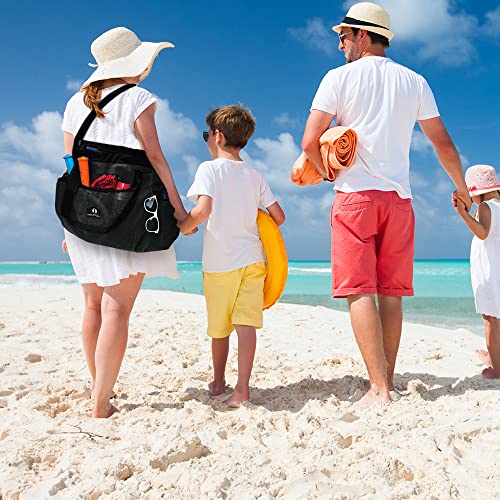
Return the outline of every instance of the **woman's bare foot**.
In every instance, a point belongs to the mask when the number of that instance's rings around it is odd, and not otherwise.
[[[366,394],[350,408],[354,410],[363,409],[373,405],[374,404],[382,402],[383,403],[390,403],[392,400],[390,396],[388,391],[382,392],[383,391],[376,392],[374,389],[370,388]]]
[[[210,376],[207,381],[208,383],[208,387],[210,394],[212,397],[219,396],[223,394],[225,394],[225,388],[226,384],[225,379],[220,382],[215,381],[214,377]]]
[[[487,379],[493,379],[500,378],[495,376],[495,371],[494,373],[493,367],[489,366],[490,367],[486,367],[482,372],[482,376]]]
[[[485,365],[489,367],[491,367],[491,360],[489,354],[487,350],[480,349],[476,349],[474,352],[483,365]]]
[[[112,416],[115,413],[119,412],[119,409],[110,403],[107,408],[102,409],[98,408],[94,408],[90,416],[93,418],[108,418]]]
[[[94,389],[94,385],[92,385],[92,386],[89,390],[86,386],[84,390],[87,395],[88,393],[88,398],[91,399],[92,399],[92,394]],[[117,398],[117,395],[115,391],[114,390],[110,396],[110,399],[114,399]]]

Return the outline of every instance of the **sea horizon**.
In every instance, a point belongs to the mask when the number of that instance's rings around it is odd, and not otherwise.
[[[452,329],[465,328],[482,335],[483,329],[481,317],[475,311],[469,271],[469,259],[416,259],[414,267],[414,282],[415,296],[403,298],[404,317],[407,321]],[[331,299],[331,275],[330,260],[290,260],[288,281],[280,302],[324,307],[348,312],[347,302],[343,299]],[[45,288],[79,286],[70,261],[18,261],[16,262],[0,262],[0,288]],[[177,291],[186,293],[203,294],[201,261],[178,261],[179,279],[174,281],[167,278],[146,278],[143,285],[144,289]]]

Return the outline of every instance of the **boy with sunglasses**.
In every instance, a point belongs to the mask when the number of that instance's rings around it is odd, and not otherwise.
[[[223,395],[225,391],[225,371],[229,347],[229,336],[235,328],[238,336],[238,381],[233,393],[224,401],[231,406],[237,406],[250,399],[249,382],[256,346],[256,328],[262,328],[263,287],[266,272],[263,248],[259,236],[256,220],[259,206],[265,207],[277,224],[281,225],[286,217],[262,175],[241,159],[240,152],[254,132],[255,120],[250,111],[238,105],[233,105],[211,110],[205,119],[209,129],[203,136],[213,160],[201,163],[187,195],[196,205],[185,220],[179,226],[183,234],[188,234],[205,221],[202,267],[208,322],[207,334],[212,338],[212,352],[214,371],[213,379],[208,382],[211,396]]]

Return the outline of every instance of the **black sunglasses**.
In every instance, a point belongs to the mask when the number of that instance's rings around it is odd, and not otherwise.
[[[209,136],[209,132],[207,131],[203,131],[202,134],[203,139],[206,143],[208,140]]]

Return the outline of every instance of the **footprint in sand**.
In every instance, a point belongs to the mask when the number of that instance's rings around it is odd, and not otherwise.
[[[36,363],[41,361],[42,360],[42,356],[38,354],[32,353],[30,354],[28,354],[24,359],[29,362],[32,363]]]

